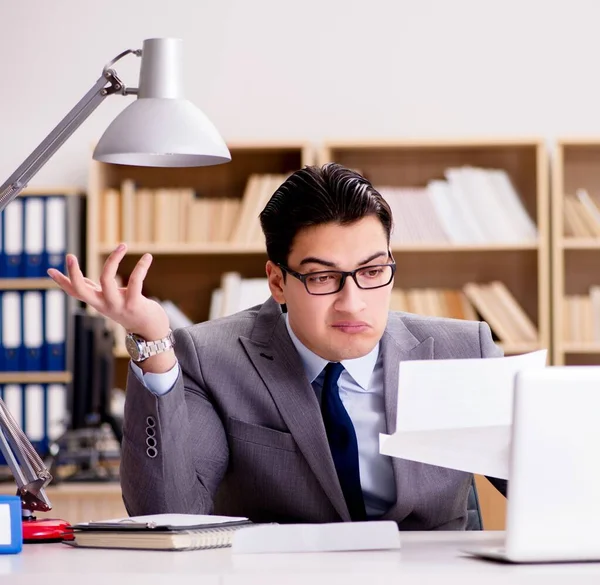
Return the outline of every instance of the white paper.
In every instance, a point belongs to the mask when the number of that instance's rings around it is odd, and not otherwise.
[[[543,350],[522,355],[500,358],[407,361],[400,364],[397,421],[396,433],[391,436],[380,435],[380,452],[387,455],[449,468],[501,478],[508,478],[508,465],[512,419],[514,379],[517,372],[527,369],[546,367],[547,351]]]
[[[244,521],[248,519],[244,517],[235,517],[211,515],[177,514],[157,514],[151,515],[137,516],[104,520],[93,522],[82,523],[78,524],[92,526],[96,523],[106,524],[107,523],[118,523],[122,524],[131,523],[153,523],[158,526],[164,526],[183,527],[188,526],[218,524],[230,522]]]
[[[369,522],[306,524],[295,524],[285,525],[271,524],[241,528],[233,535],[232,553],[278,553],[377,550],[400,549],[400,538],[397,524],[392,521],[371,521]]]
[[[400,458],[488,476],[508,480],[511,425],[504,426],[476,427],[467,428],[401,432],[391,435],[380,435],[380,453]]]

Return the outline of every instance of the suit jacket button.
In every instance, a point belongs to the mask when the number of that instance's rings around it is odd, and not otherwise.
[[[148,447],[146,451],[147,455],[149,458],[153,458],[157,457],[158,453],[156,448],[154,447]]]
[[[155,428],[156,427],[152,427],[148,426],[147,428],[146,426],[146,432],[148,437],[154,437],[156,433]]]

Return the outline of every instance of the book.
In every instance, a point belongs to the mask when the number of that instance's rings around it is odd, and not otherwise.
[[[73,540],[64,542],[70,546],[86,548],[135,549],[146,550],[194,550],[227,547],[231,546],[234,533],[244,526],[252,525],[251,521],[244,517],[180,514],[159,514],[80,523],[73,526]]]

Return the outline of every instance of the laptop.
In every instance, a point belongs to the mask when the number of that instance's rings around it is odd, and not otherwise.
[[[515,378],[505,541],[502,548],[489,547],[465,550],[469,554],[489,559],[518,563],[583,561],[600,561],[600,366],[557,366],[519,372]]]

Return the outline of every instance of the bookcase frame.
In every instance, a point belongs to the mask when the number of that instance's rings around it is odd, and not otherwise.
[[[375,186],[424,187],[429,179],[443,179],[443,171],[450,166],[468,165],[501,168],[508,172],[528,211],[537,225],[539,232],[538,243],[524,244],[455,245],[444,243],[438,245],[420,244],[393,245],[392,251],[399,266],[395,286],[404,288],[421,287],[459,288],[468,281],[486,282],[496,279],[503,280],[538,328],[539,338],[536,343],[502,344],[505,354],[517,354],[550,347],[549,227],[548,160],[547,153],[543,139],[524,139],[450,140],[356,141],[331,141],[324,144],[319,155],[320,164],[333,161],[361,171]]]
[[[89,178],[88,195],[88,223],[87,272],[90,278],[97,280],[106,259],[115,247],[103,245],[99,240],[100,196],[105,188],[119,188],[122,180],[132,178],[138,188],[194,188],[199,196],[242,197],[248,179],[252,173],[277,173],[292,172],[314,161],[314,149],[306,142],[283,141],[279,142],[235,142],[227,144],[233,157],[230,163],[215,166],[191,168],[155,168],[114,165],[92,161]],[[208,319],[212,291],[219,286],[222,273],[235,270],[245,277],[265,277],[266,250],[264,245],[241,245],[233,243],[209,243],[196,244],[131,244],[119,272],[126,279],[141,256],[147,252],[152,253],[154,259],[145,282],[144,293],[162,299],[171,299],[194,323]],[[125,388],[128,355],[115,351],[116,363],[115,383],[120,387]]]
[[[73,330],[72,313],[78,302],[73,299],[69,298],[67,302],[66,355],[66,371],[48,371],[32,372],[28,371],[0,372],[0,384],[70,384],[72,380]],[[0,278],[0,290],[6,291],[46,290],[58,287],[49,276],[38,278]],[[59,195],[70,197],[76,196],[81,197],[81,205],[85,204],[81,189],[71,186],[57,187],[28,187],[21,192],[22,196],[34,195],[38,197],[46,197]],[[78,253],[81,245],[80,235],[83,231],[80,226],[74,225],[75,217],[81,213],[79,206],[69,205],[67,223],[67,244],[69,252]]]
[[[443,171],[450,166],[472,165],[487,168],[502,168],[508,172],[529,213],[537,225],[539,234],[537,243],[521,245],[451,245],[446,243],[438,245],[409,244],[391,246],[398,268],[395,286],[404,288],[420,287],[460,288],[467,282],[504,281],[538,328],[539,338],[537,344],[502,344],[505,354],[517,354],[550,347],[549,200],[549,172],[547,151],[544,141],[536,138],[524,139],[447,139],[384,141],[327,141],[319,153],[319,163],[334,162],[356,169],[367,177],[375,186],[424,187],[430,179],[444,179]],[[485,529],[505,529],[506,501],[484,477],[475,476]]]
[[[587,138],[558,138],[554,148],[551,205],[552,227],[551,233],[552,283],[552,315],[553,361],[554,365],[600,365],[600,343],[580,343],[568,342],[563,335],[565,298],[568,294],[586,294],[591,284],[600,285],[600,238],[584,238],[564,237],[564,200],[566,194],[573,194],[577,188],[585,188],[593,192],[600,192],[600,137]]]

